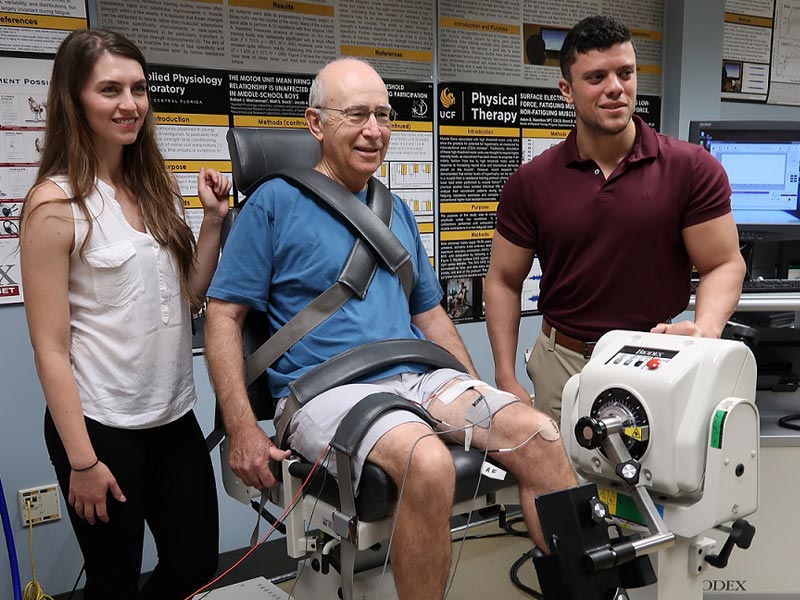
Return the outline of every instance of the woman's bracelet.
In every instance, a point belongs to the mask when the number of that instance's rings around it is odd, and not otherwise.
[[[96,466],[99,462],[99,456],[93,463],[88,466],[81,468],[77,468],[71,467],[72,472],[82,472],[87,471],[91,469]]]

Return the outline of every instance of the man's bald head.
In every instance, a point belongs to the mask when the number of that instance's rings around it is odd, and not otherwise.
[[[319,71],[312,83],[309,94],[309,107],[316,108],[331,105],[339,100],[344,90],[355,89],[352,83],[371,81],[373,85],[382,87],[385,92],[385,84],[380,76],[368,62],[354,58],[342,58],[329,63]]]

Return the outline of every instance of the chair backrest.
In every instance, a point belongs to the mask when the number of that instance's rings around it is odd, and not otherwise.
[[[289,130],[258,128],[235,127],[228,130],[227,139],[232,162],[233,179],[236,189],[246,197],[256,191],[266,177],[289,167],[312,167],[317,164],[320,154],[319,143],[307,129],[293,129]],[[257,350],[268,337],[268,322],[264,312],[250,309],[243,328],[243,351],[246,357]],[[274,414],[274,403],[268,389],[266,374],[262,374],[247,390],[253,410],[259,420],[270,420]],[[230,211],[222,230],[223,251],[226,238],[241,208],[240,204]]]
[[[235,127],[228,130],[227,139],[232,162],[234,183],[239,191],[246,196],[252,194],[265,177],[289,167],[314,167],[320,159],[319,142],[313,137],[308,129],[274,129]]]

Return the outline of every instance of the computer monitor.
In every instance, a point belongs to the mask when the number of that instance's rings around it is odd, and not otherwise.
[[[798,206],[798,192],[800,173],[800,122],[768,121],[690,121],[689,142],[700,144],[721,162],[728,176],[732,190],[731,203],[734,218],[743,241],[800,239],[800,210]]]

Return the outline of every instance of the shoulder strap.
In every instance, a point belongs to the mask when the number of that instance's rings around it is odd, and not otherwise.
[[[407,298],[409,298],[413,279],[413,268],[408,251],[390,230],[392,198],[390,192],[380,181],[373,177],[368,181],[368,199],[374,199],[376,205],[388,206],[389,220],[385,222],[372,210],[356,198],[354,194],[330,178],[314,169],[306,168],[297,168],[280,171],[274,175],[296,183],[312,193],[317,198],[334,210],[369,246],[391,272],[399,277]]]
[[[388,227],[391,221],[393,200],[387,188],[375,178],[371,178],[368,187],[368,206],[359,201],[354,194],[328,177],[312,169],[283,170],[272,177],[282,177],[302,186],[344,218],[358,234],[355,244],[337,281],[285,324],[246,359],[245,370],[246,386],[254,381],[285,352],[312,330],[331,316],[356,293],[363,298],[375,272],[375,254],[379,256],[387,267],[398,276],[408,300],[413,282],[413,267],[408,253]]]

